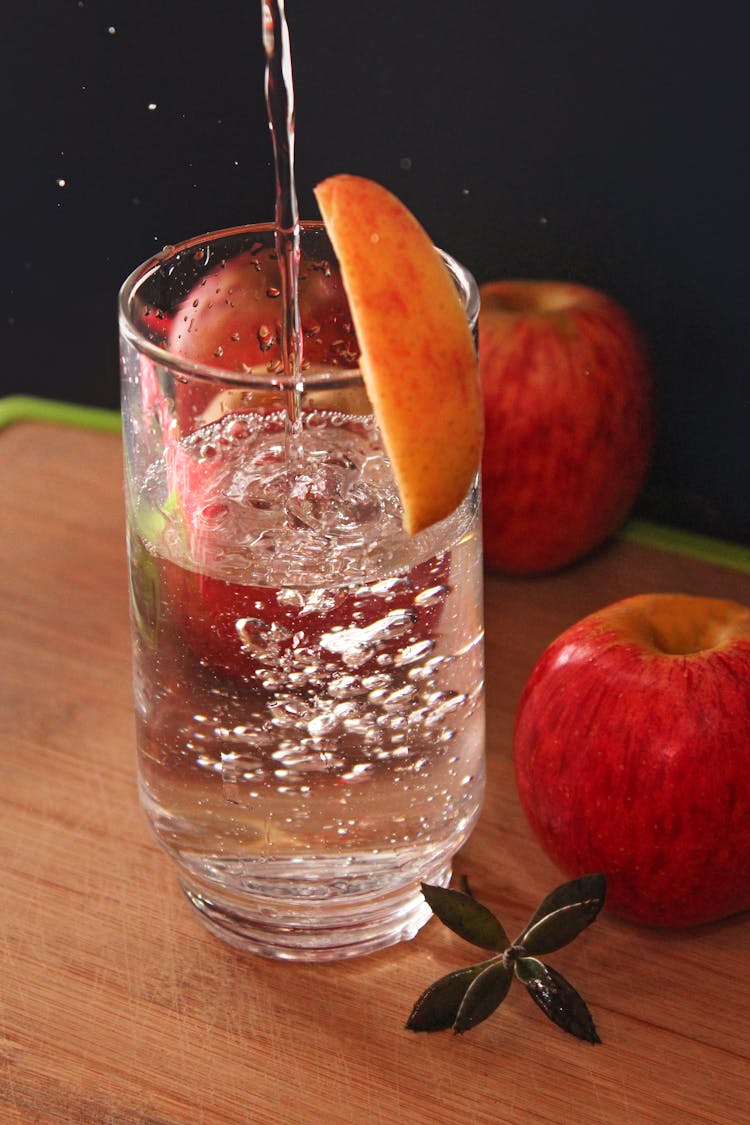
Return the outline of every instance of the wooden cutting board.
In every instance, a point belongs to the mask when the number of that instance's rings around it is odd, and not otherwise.
[[[750,914],[691,931],[662,932],[636,928],[604,913],[576,942],[550,959],[586,997],[604,1043],[585,1045],[554,1028],[517,988],[494,1016],[466,1036],[413,1034],[403,1028],[412,1003],[428,982],[473,958],[473,951],[434,920],[412,942],[360,960],[325,966],[295,965],[244,957],[208,935],[182,897],[170,862],[152,840],[136,800],[125,563],[120,439],[116,434],[19,421],[0,432],[0,487],[2,498],[0,618],[0,858],[0,1121],[172,1125],[472,1122],[637,1123],[750,1122]],[[549,579],[487,581],[488,793],[480,825],[454,865],[513,933],[520,929],[537,903],[561,878],[534,842],[519,810],[510,765],[511,725],[520,690],[542,647],[583,614],[630,593],[673,590],[750,599],[750,577],[738,570],[631,542],[615,541],[582,564]]]

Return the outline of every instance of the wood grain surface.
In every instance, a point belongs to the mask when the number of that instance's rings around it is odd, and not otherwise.
[[[0,1121],[171,1125],[437,1122],[590,1123],[750,1122],[750,915],[690,931],[662,932],[636,928],[606,914],[552,961],[586,997],[604,1043],[585,1045],[553,1027],[517,987],[494,1017],[463,1037],[407,1033],[403,1026],[412,1003],[428,982],[473,958],[475,952],[433,920],[412,942],[353,962],[322,966],[296,965],[244,957],[209,935],[181,896],[171,864],[152,840],[136,799],[119,437],[23,422],[0,433],[0,486],[2,497],[0,620],[0,860]],[[614,542],[579,566],[546,580],[487,580],[488,793],[480,825],[454,865],[512,932],[519,930],[544,893],[562,880],[532,838],[519,811],[510,765],[511,724],[522,684],[545,644],[581,615],[629,593],[672,590],[749,599],[749,578],[736,572],[630,543]]]

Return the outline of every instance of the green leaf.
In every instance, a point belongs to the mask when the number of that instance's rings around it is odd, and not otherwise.
[[[469,942],[483,949],[502,952],[510,945],[509,940],[501,924],[491,911],[469,895],[462,892],[422,883],[421,887],[423,895],[431,909],[444,925]]]
[[[457,1014],[453,1027],[455,1033],[462,1033],[477,1025],[491,1015],[507,996],[513,977],[513,964],[505,964],[501,957],[492,961],[471,983],[466,991]]]
[[[465,993],[474,980],[493,962],[485,961],[450,973],[436,981],[425,990],[416,1002],[406,1024],[407,1029],[415,1031],[439,1031],[452,1027],[461,1006]]]
[[[593,1044],[601,1042],[590,1013],[583,999],[563,977],[555,970],[532,957],[524,957],[516,961],[515,968],[516,974],[526,988],[533,1001],[537,1004],[549,1019],[565,1031],[583,1040]]]
[[[570,942],[596,918],[604,903],[606,888],[606,877],[601,874],[587,875],[557,887],[545,898],[524,930],[514,943],[515,947],[522,947],[526,953],[537,955],[546,954],[559,949]]]
[[[154,560],[139,538],[132,536],[129,543],[130,552],[129,581],[131,609],[134,625],[143,643],[151,647],[155,647],[161,615],[161,598],[158,569]]]

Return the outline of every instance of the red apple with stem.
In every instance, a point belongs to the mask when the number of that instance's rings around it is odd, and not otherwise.
[[[607,905],[631,919],[652,925],[677,926],[708,922],[750,908],[750,610],[734,601],[674,594],[652,594],[627,598],[583,619],[559,636],[540,657],[522,693],[514,735],[514,761],[520,801],[531,825],[547,853],[570,876],[600,870],[608,876]]]
[[[485,559],[488,565],[508,573],[531,574],[552,571],[579,558],[612,534],[626,517],[644,481],[651,459],[655,431],[653,379],[647,348],[633,320],[617,302],[590,287],[556,281],[495,281],[481,286],[480,363],[485,405],[485,442],[483,462]]]

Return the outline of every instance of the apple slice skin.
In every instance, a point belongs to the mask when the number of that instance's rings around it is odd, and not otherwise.
[[[653,926],[688,926],[716,920],[750,908],[750,609],[719,599],[657,594],[626,599],[580,621],[557,638],[539,659],[524,689],[517,713],[513,752],[519,796],[529,822],[550,858],[571,877],[595,870],[607,873],[607,905],[627,918]]]
[[[655,439],[656,415],[652,363],[643,336],[625,309],[606,295],[586,286],[553,281],[498,281],[480,287],[480,363],[485,405],[485,443],[482,470],[484,489],[484,546],[487,565],[507,573],[526,575],[553,571],[581,557],[607,538],[622,524],[643,484],[651,461]]]
[[[315,193],[327,231],[338,258],[361,352],[361,370],[403,501],[405,530],[411,535],[449,515],[464,498],[479,468],[483,433],[483,412],[474,341],[455,286],[428,235],[408,209],[382,186],[361,177],[339,174],[317,185]]]

